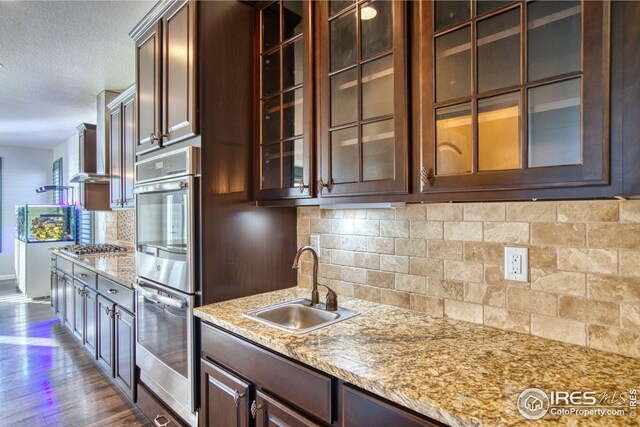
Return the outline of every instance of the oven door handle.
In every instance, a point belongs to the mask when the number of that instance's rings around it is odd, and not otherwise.
[[[184,308],[188,303],[184,300],[170,297],[156,294],[147,290],[148,288],[138,284],[134,284],[134,289],[143,296],[150,301],[156,304],[162,304],[167,305],[174,308]]]
[[[134,194],[148,193],[170,191],[175,191],[187,189],[189,186],[188,181],[182,179],[178,180],[148,184],[137,186],[134,190]]]

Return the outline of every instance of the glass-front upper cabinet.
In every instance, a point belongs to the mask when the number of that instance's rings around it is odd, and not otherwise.
[[[317,2],[319,29],[319,118],[320,164],[318,176],[318,195],[323,196],[381,193],[407,193],[408,165],[407,131],[405,1],[366,0],[362,1],[339,1]]]
[[[608,105],[609,79],[609,4],[605,1],[436,1],[422,4],[421,32],[422,55],[433,59],[422,63],[423,86],[422,91],[423,149],[422,192],[492,189],[535,188],[603,184],[608,181],[609,153]]]
[[[256,59],[259,63],[258,70],[259,92],[257,102],[258,127],[257,156],[259,167],[256,199],[261,200],[308,197],[312,196],[311,176],[311,162],[313,157],[311,152],[312,72],[311,1],[282,0],[274,2],[261,2],[257,9],[260,40]]]

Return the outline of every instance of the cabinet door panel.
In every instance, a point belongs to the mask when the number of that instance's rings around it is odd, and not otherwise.
[[[72,333],[74,330],[74,308],[74,301],[75,289],[73,284],[73,280],[68,276],[64,276],[63,280],[64,282],[65,304],[65,324]]]
[[[134,399],[135,383],[135,359],[134,355],[135,341],[135,336],[134,317],[127,312],[119,308],[116,308],[115,315],[115,358],[114,369],[116,381],[130,398]]]
[[[65,319],[65,307],[66,303],[65,296],[65,289],[64,274],[60,270],[56,277],[57,282],[56,289],[57,298],[56,296],[57,303],[56,306],[56,315],[60,320],[61,323],[64,323]]]
[[[57,288],[58,276],[56,271],[52,269],[50,279],[50,296],[51,294],[50,302],[52,312],[57,315],[58,311],[58,299]]]
[[[73,331],[75,336],[84,344],[84,316],[85,312],[84,307],[84,285],[79,282],[74,281],[74,316]]]
[[[121,161],[122,153],[122,110],[120,106],[110,112],[109,128],[110,158],[111,169],[110,176],[110,203],[112,208],[120,208],[122,205],[122,165]]]
[[[407,64],[406,27],[406,2],[375,2],[359,1],[339,14],[331,17],[333,2],[317,2],[320,42],[318,67],[320,100],[319,112],[320,170],[319,179],[324,187],[318,186],[321,197],[378,194],[400,194],[408,192],[408,159],[406,73]],[[388,132],[377,132],[383,127]]]
[[[165,14],[162,20],[163,24],[163,51],[164,57],[162,102],[163,122],[164,144],[168,144],[182,140],[196,134],[197,130],[195,79],[196,78],[194,57],[195,53],[195,12],[196,4],[192,1],[176,2]]]
[[[417,417],[407,411],[388,404],[382,400],[358,391],[347,386],[343,386],[342,411],[342,427],[359,427],[363,426],[372,427],[386,427],[391,426],[414,427],[433,427],[440,426],[441,424]]]
[[[200,425],[210,427],[244,427],[249,425],[249,402],[250,384],[213,364],[203,359],[201,363],[201,398],[202,405],[200,417]]]
[[[137,145],[136,152],[140,154],[160,147],[153,135],[162,131],[161,126],[160,106],[161,86],[161,32],[159,21],[143,35],[136,43],[136,58],[137,72],[136,76],[137,116]]]
[[[134,192],[134,175],[136,130],[135,109],[135,96],[129,99],[124,101],[122,105],[123,128],[122,135],[122,142],[123,186],[123,194],[122,198],[124,202],[124,207],[134,207],[135,201]]]
[[[97,298],[98,294],[94,291],[87,287],[85,291],[85,346],[89,351],[94,359],[97,358],[97,350],[98,324],[97,320],[98,310]]]
[[[113,315],[114,305],[110,301],[98,295],[98,314],[97,318],[98,322],[98,345],[97,349],[98,359],[102,367],[113,377],[114,343],[114,313]]]
[[[315,427],[320,425],[312,421],[296,411],[288,407],[267,395],[259,391],[256,394],[255,404],[256,414],[256,427]]]

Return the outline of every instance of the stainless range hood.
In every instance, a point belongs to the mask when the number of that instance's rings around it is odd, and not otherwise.
[[[120,92],[104,90],[97,97],[97,124],[95,127],[86,124],[82,124],[77,128],[79,132],[79,172],[75,174],[70,178],[70,182],[75,183],[98,183],[105,184],[110,182],[110,171],[108,147],[108,128],[109,112],[106,105],[113,100]]]

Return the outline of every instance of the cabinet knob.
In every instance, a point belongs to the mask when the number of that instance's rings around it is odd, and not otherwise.
[[[304,180],[303,179],[299,179],[296,185],[296,186],[300,191],[301,194],[305,192],[303,191],[307,188],[309,188],[309,186],[304,184]]]
[[[106,291],[110,294],[116,294],[118,292],[117,289],[111,288]]]
[[[83,279],[88,277],[88,274],[82,273],[78,274],[79,279],[80,278],[84,278]]]
[[[321,178],[317,183],[317,192],[320,194],[322,194],[324,188],[327,188],[330,193],[331,191],[332,183],[332,179],[330,179],[330,182],[325,184],[323,180]]]
[[[263,409],[265,407],[261,404],[256,404],[256,403],[255,399],[252,403],[251,408],[251,412],[252,418],[256,419],[257,413],[258,411]]]
[[[241,399],[245,397],[245,393],[240,394],[238,390],[234,390],[234,402],[236,407],[239,407],[240,401]]]

